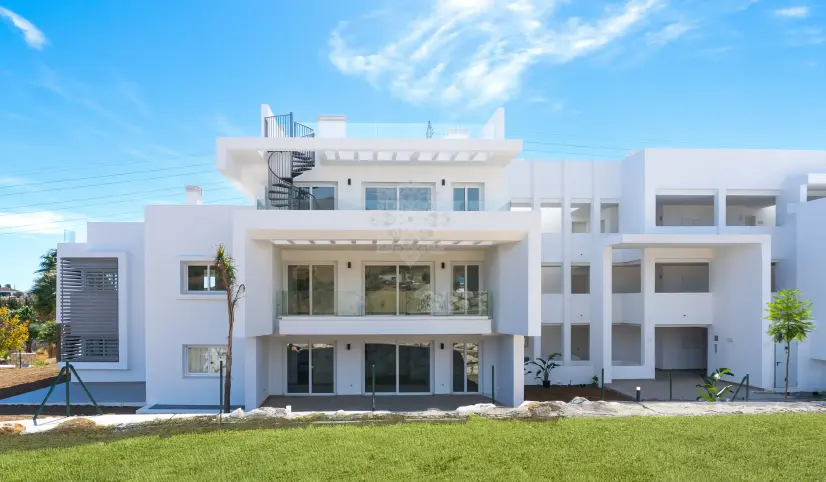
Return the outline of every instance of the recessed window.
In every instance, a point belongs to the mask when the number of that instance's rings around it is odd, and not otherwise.
[[[221,278],[218,274],[214,265],[206,264],[191,263],[185,265],[186,282],[183,291],[196,293],[205,292],[220,292],[225,291],[225,287]]]
[[[185,375],[190,376],[218,376],[221,368],[221,362],[226,363],[227,350],[225,346],[185,346]]]
[[[430,187],[418,186],[372,186],[365,188],[365,210],[391,210],[414,211],[431,211],[432,190]]]
[[[571,267],[571,294],[590,294],[590,265],[576,265]]]
[[[455,186],[453,189],[453,211],[481,211],[481,201],[482,191],[481,187],[467,185],[465,186]]]
[[[314,184],[310,185],[306,184],[302,184],[297,186],[302,194],[299,198],[298,205],[300,210],[336,210],[336,189],[334,185],[328,184]]]
[[[563,282],[562,267],[559,265],[543,265],[541,269],[541,289],[543,294],[561,294],[563,291]]]

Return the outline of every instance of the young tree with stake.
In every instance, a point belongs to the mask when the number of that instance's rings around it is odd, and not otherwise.
[[[227,347],[225,369],[225,375],[224,398],[223,402],[225,411],[230,412],[231,373],[232,361],[232,349],[235,309],[240,299],[245,291],[245,284],[238,285],[236,278],[236,271],[233,258],[226,250],[223,243],[217,247],[214,263],[217,275],[220,279],[226,291],[228,318],[228,328]]]
[[[767,333],[775,343],[784,343],[786,354],[784,400],[788,398],[789,384],[789,366],[791,341],[805,341],[808,335],[815,327],[811,317],[812,306],[810,301],[800,298],[799,289],[781,290],[767,305],[767,315],[765,319],[770,321]]]

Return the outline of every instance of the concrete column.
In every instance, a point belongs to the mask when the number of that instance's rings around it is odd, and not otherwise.
[[[715,197],[715,219],[716,231],[719,233],[725,232],[726,228],[726,189],[719,189],[717,194]]]
[[[243,402],[245,411],[253,410],[259,406],[260,391],[265,387],[260,387],[258,383],[258,372],[259,368],[257,362],[259,356],[257,338],[252,337],[243,339],[244,349],[244,368],[243,372],[244,382],[244,398]],[[241,374],[233,370],[233,379]],[[241,342],[241,339],[235,339],[235,342]]]
[[[655,265],[651,250],[647,249],[643,249],[641,255],[641,289],[643,304],[642,334],[643,338],[643,345],[642,343],[643,355],[642,360],[646,372],[650,377],[654,378],[655,374],[655,341],[655,320],[650,318],[647,313],[647,305],[650,298],[654,293],[655,281]]]
[[[598,246],[594,248],[591,265],[590,291],[591,307],[590,334],[591,364],[594,369],[595,373],[599,373],[600,369],[605,369],[605,382],[610,383],[612,379],[611,370],[612,352],[611,354],[612,302],[612,258],[613,250],[611,246]]]
[[[571,241],[572,243],[571,200],[570,195],[566,188],[566,184],[563,181],[562,188],[563,197],[561,206],[562,214],[561,218],[562,262],[563,292],[562,296],[563,306],[562,335],[562,344],[563,362],[570,365],[571,357],[571,319],[572,315],[571,296]],[[562,178],[565,179],[567,162],[563,162],[561,167],[562,171]]]

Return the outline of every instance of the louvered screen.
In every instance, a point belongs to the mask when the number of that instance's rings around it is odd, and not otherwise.
[[[61,258],[60,292],[61,328],[61,360],[82,362],[115,362],[119,361],[118,308],[118,260],[114,258]]]

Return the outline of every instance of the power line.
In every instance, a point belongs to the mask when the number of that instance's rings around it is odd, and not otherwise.
[[[59,179],[11,185],[6,185],[0,188],[3,189],[18,187],[25,187],[37,185],[60,183],[105,178],[120,176],[166,171],[180,169],[205,166],[210,164],[199,163],[190,165],[171,167],[153,169],[119,173],[91,176],[79,178]]]
[[[0,207],[0,210],[10,210],[33,207],[66,203],[102,199],[110,199],[114,196],[108,193],[108,195],[66,200],[45,202],[32,204],[6,207]],[[180,190],[180,187],[175,187],[173,188],[164,188],[160,189],[135,191],[127,193],[117,193],[118,197],[138,194],[142,194],[155,192],[176,191]],[[219,181],[219,182],[199,184],[202,187],[214,185],[225,184],[225,181]]]
[[[0,232],[0,236],[11,234],[21,234],[16,229],[46,224],[51,226],[60,224],[65,226],[67,222],[70,225],[84,222],[97,221],[95,218],[87,217],[83,217],[81,218],[66,219],[53,222],[43,222],[9,226],[5,226],[1,229],[10,230],[6,232]],[[138,215],[143,213],[143,211],[134,211],[130,212],[108,215],[104,215],[109,219],[100,219],[101,222],[105,222],[113,217],[132,216]],[[246,200],[249,201],[249,199],[244,197],[235,197],[206,202],[203,204],[209,204],[242,200]]]
[[[69,189],[78,189],[88,187],[97,187],[102,186],[128,183],[170,178],[191,175],[196,175],[213,173],[216,171],[197,171],[186,173],[174,174],[157,177],[143,178],[141,179],[125,180],[103,183],[91,184],[76,186],[71,186],[53,189],[50,187],[49,192],[61,191]],[[6,193],[0,194],[0,197],[25,194],[27,192],[18,192],[14,193]]]
[[[182,156],[168,157],[149,157],[134,161],[120,162],[113,164],[110,162],[95,164],[87,164],[80,166],[75,166],[60,168],[40,168],[32,170],[14,171],[14,175],[33,174],[43,172],[59,172],[75,170],[88,167],[115,166],[119,166],[144,163],[160,160],[166,160],[187,159],[212,155],[212,152],[202,153]]]
[[[142,201],[156,198],[158,196],[152,196],[140,198],[122,199],[118,195],[118,199],[104,202],[73,206],[55,208],[55,209],[29,211],[21,213],[0,213],[0,218],[17,215],[26,214],[34,214],[46,212],[51,212],[63,210],[69,210],[73,209],[105,205],[120,203]],[[228,186],[228,187],[210,190],[210,192],[214,192],[232,189],[236,189],[232,186]],[[50,204],[62,204],[69,201],[61,201]],[[172,189],[165,189],[168,191]]]

